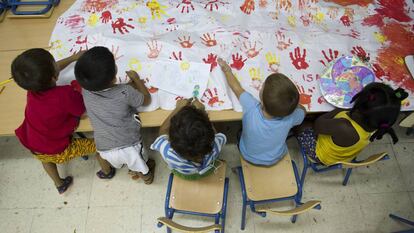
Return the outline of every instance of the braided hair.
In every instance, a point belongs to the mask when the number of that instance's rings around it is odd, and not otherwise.
[[[351,103],[356,102],[350,112],[351,116],[355,112],[361,113],[363,120],[363,124],[368,127],[375,130],[374,134],[370,137],[370,141],[378,140],[382,139],[383,135],[388,133],[392,138],[394,144],[399,140],[392,127],[397,120],[401,107],[401,101],[408,97],[408,93],[402,88],[394,89],[387,85],[382,83],[372,83],[367,85],[364,89],[352,98]]]

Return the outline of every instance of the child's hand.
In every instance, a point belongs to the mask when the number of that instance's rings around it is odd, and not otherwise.
[[[130,70],[131,71],[126,71],[127,76],[132,79],[140,79],[140,78],[136,71]]]
[[[176,108],[182,108],[190,104],[191,103],[191,99],[181,99],[177,101],[176,104]]]
[[[231,72],[231,68],[230,67],[223,59],[219,58],[218,60],[218,64],[219,64],[221,68],[224,73],[229,72]]]
[[[196,108],[201,110],[205,110],[205,106],[196,98],[192,103],[192,105]]]
[[[71,56],[73,59],[73,60],[77,60],[87,51],[84,50],[80,50],[82,51],[77,52]]]

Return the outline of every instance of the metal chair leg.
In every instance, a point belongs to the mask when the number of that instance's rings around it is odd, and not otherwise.
[[[344,179],[342,184],[344,185],[342,186],[346,186],[349,180],[350,176],[352,172],[352,168],[348,168]]]

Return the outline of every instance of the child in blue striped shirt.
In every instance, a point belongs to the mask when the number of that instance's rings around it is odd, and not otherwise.
[[[177,101],[176,108],[163,123],[160,128],[159,136],[151,146],[151,150],[158,150],[165,161],[174,174],[185,179],[195,180],[208,175],[215,169],[215,163],[223,146],[226,142],[226,136],[221,133],[215,133],[213,126],[208,117],[203,105],[198,100],[192,101],[184,99]]]

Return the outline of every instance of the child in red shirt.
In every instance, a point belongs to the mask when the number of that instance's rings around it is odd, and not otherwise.
[[[63,179],[59,175],[56,164],[64,163],[75,157],[91,154],[96,152],[96,148],[93,140],[85,138],[77,139],[72,138],[72,134],[78,126],[80,117],[84,114],[85,108],[81,93],[77,91],[71,86],[56,86],[56,82],[58,78],[59,72],[72,62],[77,60],[81,54],[79,53],[65,59],[56,62],[51,54],[47,51],[43,49],[31,49],[24,52],[15,58],[12,64],[11,69],[13,78],[18,85],[27,91],[27,102],[25,112],[25,118],[22,124],[15,132],[21,143],[34,154],[35,157],[41,161],[45,170],[54,182],[60,194],[64,193],[72,183],[73,179],[70,175]],[[106,178],[112,178],[116,170],[111,168],[109,164],[98,155],[97,157],[104,173],[110,176]]]

